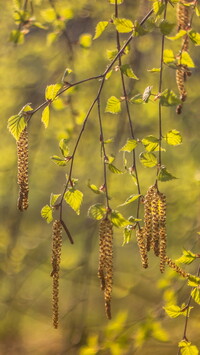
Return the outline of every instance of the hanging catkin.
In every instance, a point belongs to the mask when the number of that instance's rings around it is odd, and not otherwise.
[[[111,298],[113,278],[113,227],[111,222],[108,218],[104,218],[106,219],[101,220],[100,224],[99,233],[99,259],[98,276],[100,280],[101,285],[101,289],[104,291],[105,309],[107,317],[111,320]]]
[[[166,247],[167,236],[166,231],[166,197],[164,194],[160,193],[159,194],[159,209],[158,207],[159,215],[159,225],[160,225],[159,229],[159,233],[160,251],[160,270],[163,274],[165,267]]]
[[[187,278],[191,275],[189,273],[185,272],[186,271],[182,269],[172,261],[169,257],[165,256],[165,263],[168,264],[169,268],[170,267],[176,272],[180,275],[185,278]]]
[[[138,245],[141,258],[142,264],[143,267],[146,268],[148,267],[147,247],[147,242],[146,237],[144,232],[144,228],[139,228],[141,229],[137,230],[136,235],[137,239],[137,243]]]
[[[147,242],[147,251],[150,251],[150,249],[152,241],[152,204],[153,196],[155,188],[154,186],[151,186],[148,190],[144,200],[144,228],[143,232],[146,240]]]
[[[17,146],[18,166],[18,180],[19,190],[18,205],[17,205],[19,210],[22,211],[26,210],[28,207],[28,194],[29,190],[28,183],[28,134],[27,127],[25,127],[23,131],[21,133],[19,138],[17,142]]]
[[[60,221],[56,219],[53,223],[52,234],[52,260],[51,258],[52,266],[52,270],[51,275],[53,279],[52,301],[53,318],[53,320],[52,318],[54,328],[58,328],[59,308],[58,304],[59,302],[59,274],[61,254],[62,240],[62,226]]]

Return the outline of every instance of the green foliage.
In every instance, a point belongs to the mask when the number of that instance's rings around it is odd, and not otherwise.
[[[45,127],[46,128],[47,128],[49,124],[50,112],[49,106],[50,105],[46,106],[44,110],[42,112],[42,116],[41,120],[43,123]]]
[[[83,193],[80,191],[74,188],[71,188],[65,193],[64,198],[66,202],[77,214],[78,216],[80,213],[80,207],[82,203],[83,197]]]
[[[132,195],[128,197],[124,203],[119,205],[118,207],[124,206],[130,204],[132,202],[133,202],[138,199],[141,195]]]
[[[197,32],[193,30],[192,30],[188,32],[189,36],[189,37],[191,40],[195,45],[195,46],[199,46],[200,44],[200,33]]]
[[[134,26],[131,20],[124,18],[115,18],[114,21],[113,21],[117,31],[120,33],[128,33],[132,31],[133,31]]]
[[[64,139],[61,139],[59,143],[59,147],[63,156],[66,157],[70,154],[69,153],[68,140],[63,138]]]
[[[26,123],[25,118],[21,115],[13,115],[15,116],[11,116],[8,121],[8,128],[10,132],[14,137],[17,141],[19,138],[21,133],[24,129],[26,127]]]
[[[181,55],[178,60],[178,65],[183,65],[188,67],[189,68],[194,68],[195,66],[194,62],[193,61],[188,52],[184,51],[181,54]]]
[[[109,23],[108,21],[101,21],[96,25],[95,32],[95,37],[94,35],[93,39],[96,39],[100,37],[101,35],[105,30]]]
[[[79,38],[79,42],[81,46],[82,47],[86,49],[89,49],[91,47],[92,43],[92,35],[88,33],[84,33],[86,34],[82,34]]]
[[[51,158],[54,163],[59,166],[66,166],[67,164],[67,160],[60,157],[56,155],[53,155]]]
[[[169,89],[167,89],[163,91],[160,96],[160,102],[162,106],[175,106],[181,103],[181,101],[173,91]]]
[[[175,24],[171,23],[170,23],[166,20],[162,20],[159,26],[160,29],[162,34],[165,35],[169,35],[175,26]]]
[[[179,131],[178,131],[174,129],[174,130],[169,131],[164,138],[169,145],[180,145],[182,142],[182,138]]]
[[[42,218],[44,218],[48,224],[49,223],[53,220],[53,212],[52,207],[48,206],[50,205],[46,205],[42,208],[41,213]]]
[[[140,157],[140,162],[146,167],[150,168],[156,166],[158,162],[157,163],[157,159],[156,157],[153,153],[145,152],[143,153],[141,153],[139,159]]]
[[[53,207],[54,207],[54,206],[56,203],[58,199],[61,195],[62,194],[55,194],[51,193],[50,200],[50,206]]]
[[[142,143],[147,151],[150,152],[154,151],[158,151],[159,149],[159,139],[151,135],[150,136],[146,136],[148,137],[142,139]]]
[[[134,73],[130,65],[129,64],[125,64],[123,65],[122,65],[120,69],[121,69],[122,73],[126,75],[128,77],[136,80],[140,80],[139,79]]]
[[[183,255],[175,261],[178,263],[189,264],[190,264],[196,259],[196,255],[189,250],[183,250]]]
[[[185,340],[181,340],[183,341],[179,342],[179,347],[181,351],[181,355],[198,355],[199,353],[199,352],[196,346],[191,344],[192,343]]]
[[[130,221],[125,219],[122,214],[115,210],[113,210],[110,215],[110,219],[114,226],[119,227],[117,228],[122,228],[127,226],[131,224]]]
[[[200,305],[200,291],[199,287],[200,286],[196,287],[191,291],[191,295],[193,299],[196,303]]]
[[[119,99],[114,96],[111,96],[107,101],[105,112],[111,113],[114,114],[119,114],[117,113],[121,112],[121,103]]]
[[[127,141],[125,145],[120,149],[120,151],[129,152],[133,151],[135,149],[137,145],[137,141],[134,139],[127,139]]]
[[[105,206],[102,204],[98,203],[98,204],[93,205],[89,208],[88,212],[88,216],[91,218],[98,220],[100,220],[105,216],[106,210]]]
[[[170,173],[169,173],[165,167],[162,167],[159,172],[158,176],[158,180],[162,182],[163,182],[169,181],[177,178],[174,176]]]
[[[190,312],[193,307],[189,307],[189,311],[188,309],[184,304],[180,307],[176,305],[171,305],[164,307],[163,307],[165,311],[170,318],[176,318],[180,316],[180,315],[187,316],[188,316]]]
[[[112,164],[108,164],[108,167],[110,171],[114,174],[123,174],[123,172],[117,168],[117,167]]]
[[[45,99],[48,100],[53,101],[56,97],[58,93],[62,86],[62,84],[58,84],[60,83],[56,84],[55,84],[47,86],[45,92]]]

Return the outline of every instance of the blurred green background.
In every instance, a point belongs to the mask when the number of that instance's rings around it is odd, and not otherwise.
[[[95,354],[112,355],[129,354],[176,354],[178,341],[183,337],[184,317],[169,319],[162,308],[166,303],[176,302],[180,305],[188,299],[190,290],[185,281],[180,281],[168,267],[164,275],[160,276],[158,259],[150,254],[150,267],[146,270],[142,269],[135,236],[123,246],[123,233],[121,229],[114,228],[114,282],[112,307],[113,319],[108,322],[105,316],[103,296],[97,279],[98,257],[98,222],[87,217],[87,209],[93,204],[104,201],[103,196],[95,195],[87,186],[88,180],[98,186],[103,184],[103,169],[100,150],[97,108],[92,111],[76,155],[73,176],[79,179],[78,187],[84,194],[84,200],[79,217],[67,206],[65,210],[64,217],[76,244],[70,245],[65,234],[63,240],[60,287],[60,324],[58,330],[54,330],[51,324],[51,225],[47,225],[40,215],[41,208],[49,202],[50,193],[62,193],[67,168],[56,166],[49,157],[60,154],[58,145],[60,138],[69,138],[72,151],[85,115],[95,97],[99,84],[97,80],[77,87],[66,94],[51,109],[50,127],[46,130],[41,122],[41,110],[34,115],[30,124],[29,137],[30,206],[24,214],[17,211],[16,204],[18,194],[16,144],[7,129],[7,119],[18,112],[28,102],[35,108],[44,101],[44,94],[46,86],[60,81],[66,67],[73,68],[72,81],[79,80],[102,73],[109,64],[105,49],[116,49],[115,32],[112,26],[87,49],[80,45],[80,36],[84,34],[94,35],[96,23],[101,20],[109,20],[114,12],[114,6],[105,1],[80,0],[76,2],[66,0],[49,1],[33,0],[33,17],[44,26],[24,26],[25,38],[17,45],[10,41],[11,31],[17,30],[16,11],[21,2],[0,0],[1,10],[0,53],[1,116],[0,203],[1,215],[0,242],[0,307],[1,311],[0,336],[0,354],[17,354],[44,355],[79,354],[84,355]],[[180,257],[183,247],[199,253],[200,209],[199,198],[200,168],[199,163],[200,144],[199,139],[199,127],[200,55],[199,48],[191,44],[190,52],[196,66],[187,84],[188,98],[184,106],[182,115],[176,115],[174,107],[163,109],[163,133],[175,128],[182,133],[183,144],[177,147],[167,146],[162,161],[177,180],[159,184],[159,188],[167,197],[168,255],[174,259]],[[152,85],[154,94],[158,92],[159,74],[146,71],[160,65],[160,31],[154,31],[135,39],[131,44],[130,52],[123,62],[130,62],[139,80],[126,79],[130,97],[143,92],[147,86]],[[118,152],[130,136],[127,117],[124,109],[120,115],[102,114],[105,138],[114,137],[114,142],[106,146],[108,154],[116,154],[116,166],[123,170],[122,154]],[[108,182],[111,207],[120,211],[126,218],[136,214],[136,202],[117,209],[130,195],[137,193],[137,188],[127,173],[119,175],[108,173]],[[152,100],[147,104],[130,106],[136,138],[141,139],[150,134],[158,135],[158,103]],[[142,19],[151,7],[153,2],[145,1],[135,2],[127,0],[119,8],[119,17],[129,17],[132,21]],[[123,96],[119,72],[114,72],[105,85],[102,96],[102,112],[104,112],[107,99],[112,95],[118,97]],[[194,305],[189,322],[188,335],[190,341],[200,347],[199,327],[200,313],[198,305]],[[155,180],[156,169],[144,168],[138,161],[138,171],[143,195]],[[165,67],[163,89],[168,87],[178,93],[175,80],[175,70]],[[178,52],[182,40],[174,42],[166,40],[166,47]],[[171,22],[176,22],[175,8],[170,7],[168,17]],[[196,31],[200,29],[199,18],[195,16],[193,22]],[[186,268],[192,273],[196,273],[198,265],[194,264]],[[52,4],[61,18],[56,20]],[[121,36],[123,41],[127,38],[126,34]],[[136,157],[143,149],[138,148]],[[27,9],[31,11],[30,2]]]

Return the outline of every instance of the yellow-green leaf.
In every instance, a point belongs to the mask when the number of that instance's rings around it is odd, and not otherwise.
[[[8,120],[8,129],[12,135],[13,135],[16,140],[18,140],[22,131],[23,131],[26,126],[25,118],[21,115],[13,115],[15,116],[11,116]]]
[[[41,213],[42,218],[46,219],[47,223],[49,223],[53,220],[53,216],[52,214],[53,210],[52,209],[49,205],[46,205],[42,208]]]
[[[180,349],[181,353],[181,355],[198,355],[199,353],[199,352],[198,348],[194,345],[190,344],[192,343],[185,340],[182,340],[178,345]]]
[[[59,143],[59,147],[64,157],[67,157],[69,154],[68,140],[66,139],[61,139]]]
[[[67,204],[79,215],[80,213],[80,208],[83,198],[83,193],[80,191],[73,188],[71,188],[65,193],[64,198]]]
[[[117,31],[121,33],[127,33],[133,31],[134,26],[131,20],[124,18],[115,18],[114,20],[114,24],[116,28]]]
[[[188,311],[184,304],[182,307],[180,307],[176,305],[170,305],[166,307],[163,307],[165,311],[171,319],[172,318],[176,318],[180,316],[181,315],[182,315],[186,316],[188,313]],[[189,309],[189,313],[190,312],[193,307],[190,307]]]
[[[141,153],[139,157],[140,161],[145,167],[149,167],[150,168],[156,166],[158,162],[157,163],[157,159],[156,156],[152,153],[144,152],[146,153]]]
[[[200,33],[197,32],[193,30],[190,30],[192,31],[188,31],[190,32],[188,33],[191,40],[195,45],[195,46],[199,46],[200,44]]]
[[[137,145],[137,141],[134,139],[127,139],[127,141],[125,145],[119,150],[121,151],[130,152],[134,150],[135,149]]]
[[[174,176],[170,173],[169,173],[165,167],[162,167],[158,175],[158,180],[164,182],[169,181],[177,178]]]
[[[108,167],[111,172],[115,174],[123,174],[123,172],[121,171],[112,164],[108,164]]]
[[[43,123],[45,127],[46,128],[47,128],[49,124],[50,112],[49,106],[50,105],[46,106],[42,113],[42,117],[41,120]]]
[[[154,1],[153,4],[153,8],[154,12],[156,15],[157,16],[161,15],[165,7],[165,4],[160,1]]]
[[[55,204],[57,200],[61,195],[62,194],[55,194],[51,193],[50,200],[50,205],[52,208]]]
[[[58,83],[56,84],[50,85],[46,87],[45,94],[46,101],[47,100],[54,100],[56,98],[57,94],[61,88],[62,86],[63,85]]]
[[[92,35],[88,33],[86,33],[82,34],[79,38],[79,42],[81,46],[82,47],[86,49],[90,48],[92,44]]]
[[[116,50],[106,50],[107,57],[110,61],[114,59],[118,53],[118,51]]]
[[[181,30],[174,36],[172,36],[168,37],[167,35],[167,37],[168,39],[173,41],[183,37],[187,32],[185,30]]]
[[[164,63],[171,63],[175,62],[175,57],[173,51],[170,49],[165,49],[163,55],[163,59]]]
[[[169,131],[164,138],[169,145],[180,145],[182,142],[182,138],[179,131],[178,131],[174,129],[174,130]]]
[[[130,221],[125,219],[122,214],[115,210],[113,210],[110,215],[110,219],[113,224],[117,227],[119,228],[121,227],[125,227],[131,224]]]
[[[106,210],[105,206],[99,203],[99,204],[92,205],[89,209],[88,212],[88,216],[91,218],[98,220],[102,219],[105,216]]]
[[[95,37],[94,35],[93,39],[96,39],[101,36],[101,35],[105,30],[108,25],[109,22],[107,21],[101,21],[96,25],[95,32]]]
[[[134,195],[129,196],[124,203],[119,205],[118,207],[124,206],[129,204],[133,202],[138,199],[141,195],[136,194],[138,195],[132,194]]]
[[[136,80],[140,80],[139,79],[134,73],[130,65],[129,64],[125,64],[121,66],[121,70],[123,74],[124,74],[128,77]]]
[[[183,250],[183,255],[175,261],[178,263],[189,264],[190,264],[196,259],[196,255],[189,250]]]
[[[142,143],[147,151],[149,152],[154,151],[158,151],[159,149],[159,139],[151,135],[148,136],[142,139]]]
[[[67,162],[66,159],[64,159],[56,155],[53,155],[51,158],[54,163],[59,166],[66,166]]]
[[[190,68],[194,68],[195,66],[195,65],[192,59],[187,51],[182,51],[180,58],[178,60],[178,65],[181,65],[186,66]]]
[[[97,186],[93,184],[89,184],[91,183],[88,181],[88,185],[87,185],[94,193],[98,194],[102,193],[101,192]]]
[[[119,99],[114,96],[111,96],[107,101],[105,112],[112,113],[112,114],[116,114],[120,112],[121,112],[121,103]]]
[[[200,304],[200,291],[199,287],[196,287],[192,290],[191,295],[192,297],[197,304]]]
[[[175,106],[181,103],[181,101],[178,97],[172,90],[168,89],[167,89],[163,91],[160,96],[160,102],[162,106]]]

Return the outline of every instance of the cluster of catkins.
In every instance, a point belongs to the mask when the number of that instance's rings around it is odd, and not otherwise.
[[[177,86],[179,91],[180,99],[182,103],[178,105],[176,111],[179,115],[182,111],[183,102],[186,100],[187,96],[187,92],[185,86],[185,82],[188,76],[192,75],[191,74],[187,67],[181,64],[177,66],[176,75],[176,80]],[[183,3],[178,3],[177,6],[177,17],[178,31],[183,30],[187,31],[188,30],[190,26],[190,22],[189,18],[190,12],[189,7],[184,5]],[[181,52],[180,50],[179,58],[181,58],[183,52],[187,52],[188,51],[189,43],[189,38],[187,33],[183,38]]]
[[[56,220],[53,222],[52,233],[52,257],[51,261],[52,265],[52,270],[51,275],[53,279],[53,286],[52,299],[53,319],[53,324],[54,328],[58,328],[59,307],[58,305],[59,301],[59,277],[60,263],[61,257],[62,237],[62,226],[60,220]]]
[[[106,314],[109,320],[111,317],[111,298],[113,278],[113,226],[110,220],[106,217],[101,220],[100,224],[99,233],[99,259],[98,276],[100,280],[101,288],[104,293],[105,307]]]
[[[160,257],[160,271],[164,272],[165,265],[166,249],[166,198],[164,194],[159,192],[157,186],[153,184],[149,189],[144,199],[144,227],[140,228],[137,232],[137,240],[140,252],[143,267],[146,268],[148,267],[148,253],[151,249],[154,251],[155,255]]]
[[[22,211],[26,210],[28,207],[28,194],[29,190],[28,183],[28,134],[27,127],[25,127],[23,131],[21,133],[19,138],[17,142],[17,146],[18,166],[18,179],[19,191],[18,204],[18,208],[21,212]]]

